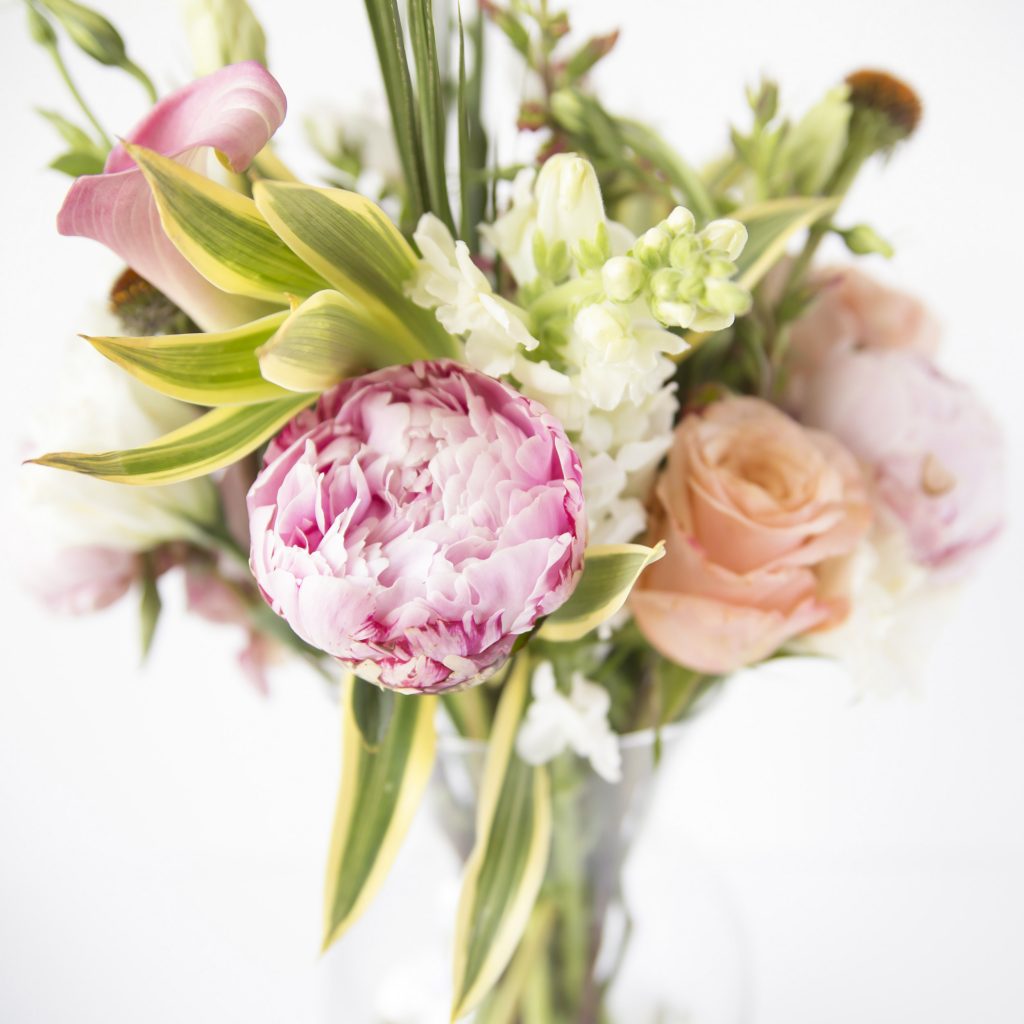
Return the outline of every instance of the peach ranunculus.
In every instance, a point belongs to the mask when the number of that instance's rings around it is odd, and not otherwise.
[[[819,272],[812,281],[818,292],[807,310],[791,327],[787,364],[788,385],[786,406],[791,410],[801,410],[804,401],[807,381],[835,351],[859,349],[909,349],[925,355],[934,355],[938,347],[939,329],[937,321],[916,298],[888,287],[853,268],[831,268]]]
[[[726,397],[700,412],[687,415],[678,426],[666,469],[657,484],[651,538],[666,540],[667,556],[646,571],[632,597],[632,611],[647,640],[664,656],[701,672],[724,673],[764,660],[792,637],[838,624],[848,612],[846,599],[825,590],[817,569],[851,554],[869,526],[872,513],[856,460],[831,436],[802,427],[769,403],[750,397]]]

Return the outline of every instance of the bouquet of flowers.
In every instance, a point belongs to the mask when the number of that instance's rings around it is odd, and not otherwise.
[[[733,671],[791,653],[841,656],[872,685],[914,666],[907,636],[1001,529],[1002,454],[999,431],[978,398],[935,366],[937,327],[922,305],[853,268],[815,262],[822,240],[837,235],[852,256],[892,255],[873,227],[843,222],[841,203],[866,163],[891,157],[915,132],[922,106],[912,88],[884,71],[855,71],[797,118],[784,112],[774,82],[749,90],[749,123],[731,128],[727,152],[699,169],[648,125],[607,107],[588,85],[588,72],[614,49],[618,33],[574,41],[568,13],[542,0],[481,1],[478,11],[433,10],[431,0],[365,0],[390,113],[393,148],[360,119],[314,125],[313,140],[330,168],[316,184],[297,180],[273,145],[287,108],[284,90],[267,68],[263,30],[244,0],[195,0],[189,14],[199,78],[161,98],[108,19],[73,0],[25,0],[33,39],[52,56],[86,122],[45,113],[69,147],[51,166],[76,178],[58,215],[59,232],[98,240],[127,265],[109,295],[114,325],[83,344],[67,389],[79,417],[52,430],[27,473],[34,507],[60,542],[36,586],[54,606],[85,613],[137,592],[147,647],[160,613],[159,577],[183,576],[191,611],[247,630],[243,664],[262,687],[268,663],[290,650],[338,686],[343,718],[343,770],[327,873],[325,946],[353,925],[384,879],[427,787],[439,745],[459,743],[481,757],[467,788],[449,785],[449,826],[466,859],[456,925],[452,1020],[598,1021],[612,976],[604,927],[626,846],[621,829],[676,723],[692,715]],[[69,43],[140,82],[155,105],[115,143],[73,82],[61,51]],[[526,68],[516,164],[498,163],[487,115],[485,51],[509,46]],[[602,805],[599,826],[587,826],[585,798]]]

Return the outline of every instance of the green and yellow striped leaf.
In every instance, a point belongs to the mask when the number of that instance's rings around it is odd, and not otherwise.
[[[224,291],[286,305],[291,295],[304,297],[325,287],[326,283],[316,272],[302,262],[268,225],[252,200],[143,147],[124,144],[147,179],[159,211],[164,231],[182,254],[203,276]]]
[[[141,485],[163,485],[199,477],[231,464],[257,448],[314,399],[312,395],[293,395],[286,398],[255,405],[225,406],[211,410],[182,427],[146,445],[130,450],[90,454],[65,452],[47,454],[29,462],[80,473],[119,483]]]
[[[752,289],[778,261],[784,255],[788,243],[794,235],[835,210],[840,202],[838,198],[793,197],[766,201],[736,211],[729,216],[744,223],[748,232],[748,240],[736,263],[738,270],[736,281],[746,289]]]
[[[539,632],[540,638],[553,641],[573,641],[581,638],[617,612],[625,603],[633,586],[644,569],[664,556],[664,543],[660,542],[653,548],[635,544],[594,546],[586,549],[583,574],[575,590],[566,603],[546,618]]]
[[[377,304],[368,305],[331,290],[316,293],[291,313],[257,354],[262,376],[283,388],[293,391],[323,391],[344,379],[379,367],[429,358],[430,354],[408,327],[389,311]]]
[[[341,781],[328,860],[325,898],[324,949],[328,948],[365,910],[387,875],[414,816],[432,771],[436,739],[434,723],[436,697],[396,694],[385,732],[372,750],[365,744],[354,708],[357,685],[371,686],[350,676],[344,681],[342,694],[343,738]]]
[[[261,376],[257,350],[268,342],[286,320],[288,314],[282,311],[226,332],[144,337],[84,337],[102,354],[152,389],[182,401],[205,406],[234,405],[261,403],[289,396],[287,391]]]
[[[254,185],[254,198],[260,213],[298,257],[354,302],[390,311],[415,334],[432,357],[458,357],[461,351],[455,340],[443,329],[432,312],[416,306],[405,294],[404,286],[416,269],[416,254],[380,207],[354,192],[289,183],[262,181]]]
[[[550,786],[546,768],[530,766],[515,755],[514,740],[528,700],[529,660],[519,656],[504,686],[487,752],[477,810],[477,837],[464,873],[456,927],[454,985],[452,1020],[458,1020],[478,1006],[504,971],[524,933],[543,880],[550,848],[552,823]]]

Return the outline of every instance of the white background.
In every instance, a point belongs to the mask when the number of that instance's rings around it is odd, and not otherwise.
[[[641,859],[670,866],[669,895],[653,890],[648,870],[634,882],[679,921],[680,936],[651,950],[652,971],[689,978],[703,1022],[725,1021],[736,975],[748,974],[748,1020],[761,1024],[1000,1024],[1024,1019],[1024,680],[1021,664],[1021,446],[1024,428],[1020,250],[1024,17],[1013,0],[738,3],[596,2],[576,3],[581,29],[624,28],[620,48],[597,79],[609,106],[653,120],[695,161],[712,156],[743,109],[742,88],[764,71],[780,77],[785,98],[797,111],[855,66],[886,66],[911,80],[926,99],[924,128],[884,173],[867,174],[850,201],[850,222],[866,218],[897,245],[897,258],[875,272],[928,298],[946,326],[944,364],[984,393],[1005,425],[1011,445],[1010,526],[997,552],[965,590],[958,615],[934,636],[933,661],[917,696],[858,699],[841,675],[820,665],[794,664],[737,680],[689,734],[667,773]],[[391,965],[444,949],[433,897],[455,870],[427,820],[422,818],[379,905],[329,956],[318,959],[319,898],[338,762],[336,714],[319,683],[298,670],[280,672],[269,701],[252,693],[233,665],[238,636],[173,614],[182,601],[173,588],[150,666],[138,671],[131,606],[85,620],[55,620],[30,603],[9,571],[0,590],[4,642],[0,689],[0,1020],[7,1022],[271,1022],[369,1024],[369,1003]],[[20,4],[0,7],[0,90],[4,107],[3,271],[2,486],[8,512],[26,416],[45,400],[54,363],[117,267],[92,242],[59,239],[52,226],[67,180],[42,168],[57,144],[30,107],[71,108],[43,55],[26,44]],[[271,61],[294,111],[281,134],[285,156],[303,167],[298,114],[316,100],[354,103],[377,86],[361,3],[258,2],[271,38]],[[174,3],[107,2],[140,61],[167,87],[187,78],[186,50]],[[114,131],[125,131],[144,110],[140,92],[119,75],[84,67],[80,77]],[[496,117],[513,110],[516,82],[508,76]],[[20,538],[6,526],[4,567]]]

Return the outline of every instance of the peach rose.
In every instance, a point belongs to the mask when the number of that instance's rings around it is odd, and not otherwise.
[[[665,539],[668,553],[642,576],[632,598],[632,611],[647,640],[664,656],[699,671],[722,674],[765,659],[793,636],[838,624],[848,612],[846,599],[825,591],[817,571],[825,562],[849,556],[871,523],[871,511],[862,477],[854,458],[829,435],[804,428],[767,402],[751,397],[728,397],[684,418],[677,429],[667,468],[657,483],[651,526],[652,539]]]
[[[937,322],[922,304],[912,296],[889,288],[853,268],[833,268],[819,272],[811,283],[819,290],[808,309],[791,327],[788,362],[787,408],[799,410],[803,405],[807,381],[835,351],[859,349],[909,349],[925,355],[933,355],[938,348],[939,330]]]

